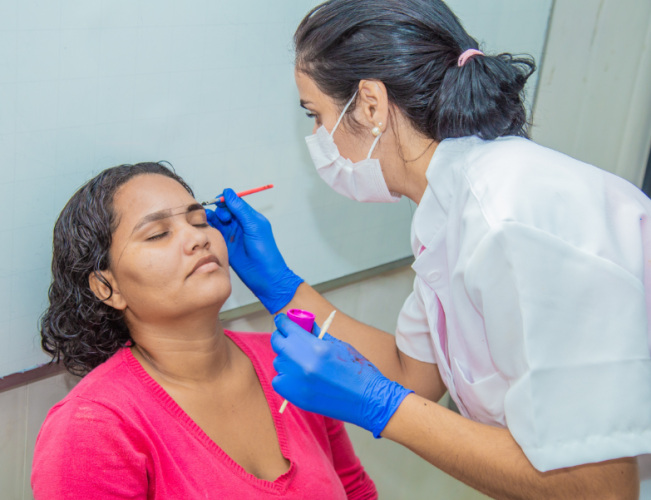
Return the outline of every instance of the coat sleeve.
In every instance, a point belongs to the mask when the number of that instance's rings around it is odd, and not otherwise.
[[[145,455],[137,450],[130,437],[129,426],[111,410],[100,404],[80,398],[74,398],[54,407],[48,415],[37,438],[32,469],[31,483],[35,500],[67,500],[78,499],[83,491],[82,496],[99,500],[138,499],[146,500],[148,487]]]
[[[465,273],[465,286],[474,305],[484,318],[489,349],[496,367],[508,380],[510,385],[505,398],[505,415],[508,428],[535,468],[544,471],[651,452],[651,361],[647,344],[647,325],[644,287],[641,280],[620,266],[587,248],[578,248],[558,237],[538,229],[515,222],[504,222],[490,229],[473,252]]]
[[[414,280],[414,290],[406,300],[399,314],[396,332],[396,343],[399,350],[410,357],[420,361],[429,363],[436,364],[436,358],[434,352],[434,346],[426,309],[420,293],[418,278]],[[438,314],[434,311],[431,311],[431,315]],[[434,320],[436,324],[436,317]]]
[[[359,459],[355,454],[352,444],[346,430],[343,422],[326,417],[324,417],[332,452],[334,467],[343,485],[347,495],[348,500],[376,500],[378,496],[374,483],[364,469]]]

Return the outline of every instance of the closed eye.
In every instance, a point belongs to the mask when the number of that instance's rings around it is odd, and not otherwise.
[[[307,111],[306,116],[312,119],[317,117],[316,113],[308,112]]]
[[[192,226],[197,227],[204,228],[209,227],[209,224],[207,223],[202,223],[198,224],[195,224]]]
[[[150,237],[145,241],[153,241],[158,240],[162,238],[168,234],[167,230],[166,232],[160,233],[156,235]]]

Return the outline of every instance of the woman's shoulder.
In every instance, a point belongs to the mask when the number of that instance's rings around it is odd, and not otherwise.
[[[126,399],[133,399],[133,393],[139,390],[138,384],[134,384],[136,378],[128,366],[128,348],[123,348],[116,353],[103,363],[95,368],[85,375],[63,400],[58,403],[53,409],[67,405],[72,407],[86,402],[107,407],[121,408]]]
[[[594,166],[525,138],[512,136],[501,137],[493,140],[483,140],[475,136],[443,141],[439,147],[443,146],[442,152],[453,160],[457,170],[472,184],[488,183],[502,185],[509,178],[540,180],[546,178],[566,183],[570,177],[584,182],[592,177],[600,175],[603,171]]]
[[[436,198],[448,203],[466,203],[474,198],[478,201],[489,223],[502,220],[502,216],[512,217],[513,213],[501,214],[503,210],[525,213],[520,205],[531,207],[540,203],[545,204],[555,198],[567,196],[576,199],[579,192],[596,193],[603,182],[602,170],[545,147],[525,138],[509,136],[487,141],[473,136],[445,140],[438,145],[427,172],[428,183]]]
[[[57,463],[67,455],[74,455],[82,450],[86,453],[96,447],[105,447],[109,442],[114,443],[124,439],[126,429],[123,425],[125,421],[124,409],[118,401],[113,401],[92,389],[94,384],[87,384],[88,390],[79,384],[62,400],[50,409],[40,430],[36,442],[34,464],[44,469],[50,467],[53,460]]]
[[[451,158],[455,158],[456,184],[459,203],[473,203],[473,198],[478,203],[487,222],[492,227],[498,226],[506,221],[516,222],[554,233],[559,225],[571,231],[587,225],[586,220],[598,225],[614,218],[627,217],[628,213],[642,214],[651,212],[651,206],[635,186],[612,174],[594,166],[521,137],[503,137],[489,142],[475,137],[452,140],[444,151]]]
[[[75,493],[76,485],[83,484],[88,485],[93,484],[99,489],[106,487],[107,491],[124,488],[125,497],[135,498],[135,492],[146,489],[147,475],[145,467],[147,442],[143,434],[131,422],[127,414],[128,410],[120,407],[120,402],[98,395],[92,395],[92,391],[84,391],[82,386],[81,390],[75,390],[50,410],[40,430],[35,444],[31,483],[36,498],[68,498]],[[97,470],[103,470],[105,474],[95,475]]]
[[[41,428],[38,439],[42,441],[44,437],[59,436],[66,434],[74,435],[75,441],[88,434],[94,434],[102,427],[113,427],[115,423],[122,419],[117,406],[81,395],[70,393],[69,395],[51,408]]]
[[[114,443],[122,441],[129,442],[142,434],[136,429],[142,426],[143,418],[140,417],[151,408],[153,400],[144,386],[129,366],[130,359],[136,363],[128,348],[123,348],[106,361],[87,374],[71,391],[67,396],[50,409],[42,426],[37,441],[37,449],[41,457],[52,453],[64,443],[69,450],[98,444],[103,441]]]

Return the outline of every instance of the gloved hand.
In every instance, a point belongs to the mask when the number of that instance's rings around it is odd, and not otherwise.
[[[283,313],[275,317],[276,330],[271,337],[272,348],[278,354],[273,363],[278,375],[273,379],[272,384],[277,393],[304,410],[353,423],[372,432],[377,439],[390,419],[406,396],[413,391],[407,389],[383,376],[375,366],[350,345],[335,338],[326,333],[322,340],[317,339],[318,327],[310,334],[293,322]]]
[[[225,239],[228,250],[230,264],[244,284],[254,293],[271,314],[276,313],[290,302],[303,279],[294,274],[287,266],[277,247],[269,221],[238,196],[232,189],[226,189],[223,194],[225,202],[219,203],[214,211],[206,209],[209,224],[220,231]]]

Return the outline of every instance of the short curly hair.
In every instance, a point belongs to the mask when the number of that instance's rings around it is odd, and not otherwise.
[[[74,375],[83,376],[102,363],[131,341],[130,333],[121,313],[98,299],[90,288],[89,277],[93,272],[112,292],[110,284],[101,276],[100,271],[108,269],[110,264],[109,252],[113,234],[120,221],[113,209],[114,197],[119,188],[135,177],[150,174],[162,175],[177,181],[194,197],[193,191],[173,170],[159,162],[146,162],[133,165],[126,164],[106,169],[82,186],[70,199],[57,219],[53,234],[52,280],[49,290],[49,306],[40,319],[41,347],[53,357],[52,362],[62,362],[68,371]]]

